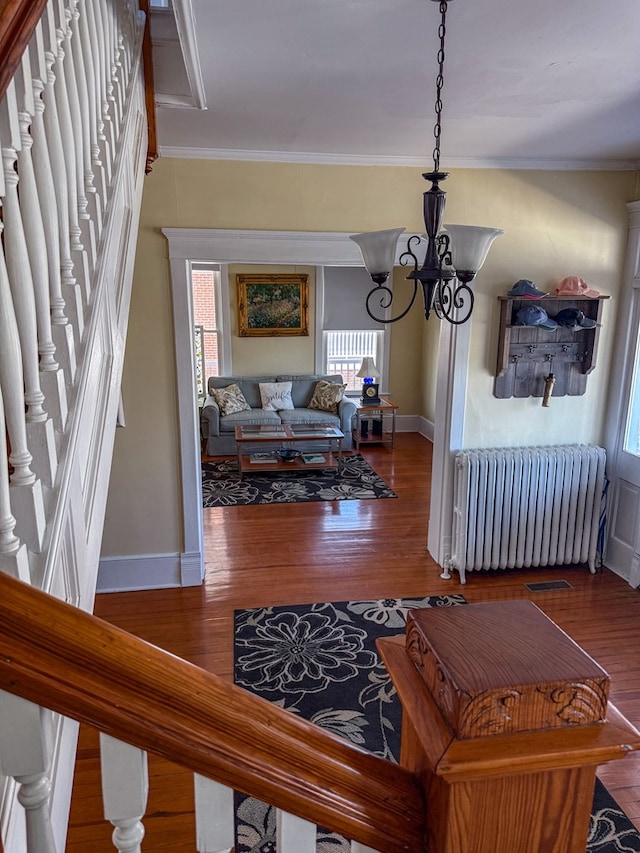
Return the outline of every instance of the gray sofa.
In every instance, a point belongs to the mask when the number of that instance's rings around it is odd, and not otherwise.
[[[234,431],[236,424],[302,423],[323,422],[334,424],[344,432],[343,450],[350,450],[352,446],[351,425],[357,407],[352,399],[345,398],[339,402],[337,415],[321,410],[308,408],[318,379],[342,384],[342,376],[338,375],[286,375],[255,377],[229,376],[225,377],[208,377],[208,394],[204,402],[201,415],[201,430],[205,452],[212,456],[237,453]],[[259,384],[267,382],[292,381],[291,394],[295,409],[275,411],[263,410],[262,405]],[[211,388],[223,388],[234,383],[238,385],[251,409],[222,416],[218,406],[211,394]]]

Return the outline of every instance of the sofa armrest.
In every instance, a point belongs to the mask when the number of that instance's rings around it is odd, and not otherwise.
[[[344,397],[338,404],[338,415],[340,419],[340,428],[345,435],[350,435],[352,427],[352,420],[356,413],[356,404],[352,399]]]
[[[202,407],[201,418],[201,428],[202,434],[205,439],[211,436],[219,436],[220,432],[219,425],[220,413],[218,405],[212,396],[207,396]]]

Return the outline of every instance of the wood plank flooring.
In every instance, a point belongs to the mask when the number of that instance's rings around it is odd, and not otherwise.
[[[225,678],[232,679],[232,621],[234,608],[371,598],[420,596],[461,592],[469,602],[530,598],[609,672],[612,680],[611,699],[635,726],[640,727],[640,594],[607,569],[592,576],[584,567],[471,573],[464,587],[456,579],[444,580],[426,550],[431,464],[431,444],[416,434],[399,434],[396,449],[368,446],[362,453],[398,495],[397,499],[244,507],[205,510],[204,530],[207,573],[204,586],[196,588],[99,595],[95,611],[98,616]],[[151,790],[143,849],[149,853],[195,850],[192,777],[178,766],[150,757]],[[67,853],[111,853],[110,828],[102,819],[99,783],[99,758],[96,732],[82,726],[71,811]],[[635,755],[599,768],[600,777],[640,830],[640,755]],[[530,593],[524,585],[528,581],[568,580],[571,589]]]

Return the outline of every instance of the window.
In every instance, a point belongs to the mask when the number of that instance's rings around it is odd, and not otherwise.
[[[198,400],[201,405],[206,395],[207,377],[219,375],[221,371],[220,356],[222,341],[222,328],[220,304],[220,272],[211,266],[192,264],[191,274],[195,343],[195,369]]]
[[[347,385],[346,391],[359,391],[362,384],[362,379],[356,375],[359,370],[363,358],[367,356],[374,358],[377,367],[382,364],[382,340],[383,332],[371,330],[342,330],[338,331],[325,331],[325,371],[330,374],[341,374]]]
[[[317,308],[319,325],[317,329],[318,341],[317,362],[319,369],[327,373],[340,373],[347,385],[347,393],[359,392],[363,381],[357,375],[364,357],[372,357],[380,374],[379,382],[382,389],[386,390],[388,365],[388,328],[370,318],[365,309],[366,298],[373,285],[367,271],[360,267],[334,267],[318,268],[316,275]]]

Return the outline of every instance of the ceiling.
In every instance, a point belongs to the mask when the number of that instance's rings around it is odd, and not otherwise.
[[[432,165],[437,33],[440,16],[438,2],[424,0],[173,0],[173,11],[151,11],[159,154],[169,156],[359,164]],[[448,6],[441,166],[558,169],[631,169],[640,166],[640,3],[635,0],[452,0]]]

